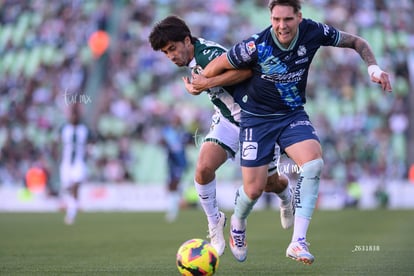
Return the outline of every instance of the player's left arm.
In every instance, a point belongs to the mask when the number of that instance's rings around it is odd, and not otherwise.
[[[358,36],[347,33],[342,31],[340,34],[340,40],[336,46],[344,48],[351,48],[355,50],[361,57],[364,61],[368,67],[368,72],[372,81],[381,84],[383,90],[385,91],[392,92],[392,87],[389,78],[389,74],[381,69],[378,65],[376,59],[372,50],[368,42],[364,39]]]

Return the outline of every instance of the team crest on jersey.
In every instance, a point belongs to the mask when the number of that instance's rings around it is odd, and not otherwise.
[[[302,56],[306,55],[307,51],[306,47],[302,45],[300,45],[297,52],[298,56]]]
[[[255,51],[256,49],[256,47],[254,41],[250,41],[246,44],[246,48],[249,55]]]

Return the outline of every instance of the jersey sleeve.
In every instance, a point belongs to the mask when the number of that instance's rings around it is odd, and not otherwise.
[[[339,43],[340,37],[340,31],[333,27],[329,25],[323,23],[319,23],[311,20],[309,20],[309,24],[311,25],[318,31],[322,47],[323,46],[335,46]]]
[[[250,67],[250,64],[253,64],[257,59],[257,48],[256,43],[254,37],[245,40],[233,46],[227,53],[227,58],[229,62],[234,68],[238,69]]]
[[[198,53],[196,54],[197,56],[197,64],[204,68],[214,59],[219,56],[225,52],[225,49],[223,49],[219,47],[213,47],[215,46],[211,47],[207,47],[203,49]]]

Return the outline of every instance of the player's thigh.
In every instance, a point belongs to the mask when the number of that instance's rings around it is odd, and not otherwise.
[[[307,162],[317,159],[322,158],[322,151],[321,146],[318,140],[314,139],[308,139],[303,141],[295,143],[286,148],[285,150],[288,156],[299,166],[301,166]]]
[[[293,113],[290,119],[289,125],[283,129],[278,141],[281,148],[296,164],[300,166],[309,161],[323,157],[322,156],[322,152],[319,140],[319,138],[315,129],[310,121],[308,116],[305,111],[301,110]]]

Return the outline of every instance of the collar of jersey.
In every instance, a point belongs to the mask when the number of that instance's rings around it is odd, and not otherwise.
[[[188,65],[189,68],[192,68],[196,66],[197,64],[196,59],[195,61],[195,57],[193,57],[193,58]]]
[[[284,51],[289,51],[293,49],[295,45],[299,35],[299,29],[297,32],[294,38],[291,42],[288,48],[286,48],[280,44],[280,43],[277,38],[275,33],[274,32],[273,28],[271,28],[271,34],[274,41],[279,48]]]

